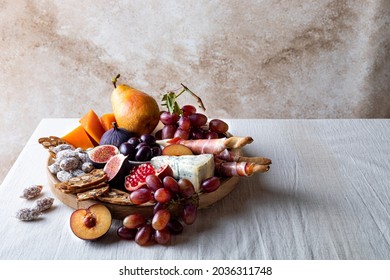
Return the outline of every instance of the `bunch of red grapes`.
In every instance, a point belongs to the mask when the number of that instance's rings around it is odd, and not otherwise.
[[[219,119],[212,119],[207,126],[208,119],[206,115],[197,112],[195,107],[191,105],[186,105],[181,108],[181,113],[172,113],[164,110],[160,115],[160,121],[165,125],[156,135],[157,138],[162,139],[169,139],[179,137],[185,140],[192,139],[212,139],[226,137],[226,134],[229,128],[227,123]]]
[[[171,235],[175,235],[180,234],[183,230],[183,224],[190,225],[195,222],[197,215],[199,198],[191,181],[184,178],[177,180],[171,176],[166,176],[161,180],[159,176],[153,174],[146,176],[146,186],[132,192],[130,198],[134,204],[138,205],[153,201],[155,202],[153,210],[153,216],[150,218],[146,218],[141,214],[137,213],[128,215],[123,221],[123,225],[117,229],[117,233],[120,238],[128,240],[134,240],[139,245],[143,246],[151,244],[154,242],[165,245],[170,241]],[[204,180],[201,185],[202,192],[212,192],[218,189],[220,185],[220,179],[217,177],[211,177]]]

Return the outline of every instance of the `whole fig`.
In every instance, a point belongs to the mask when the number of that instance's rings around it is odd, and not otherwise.
[[[100,140],[100,145],[113,145],[117,147],[118,148],[122,143],[127,141],[130,137],[136,136],[135,133],[129,131],[123,128],[118,127],[117,123],[115,121],[113,124],[113,128],[110,129],[103,134]]]

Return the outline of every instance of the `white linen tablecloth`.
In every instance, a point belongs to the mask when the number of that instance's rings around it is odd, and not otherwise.
[[[62,136],[77,125],[77,119],[43,119],[9,172],[0,188],[0,259],[90,259],[94,260],[109,259],[283,259],[390,259],[390,120],[379,119],[329,120],[227,120],[234,135],[253,137],[255,141],[244,149],[245,155],[269,157],[274,161],[269,172],[242,179],[233,192],[210,208],[201,210],[194,225],[186,226],[183,234],[173,237],[170,246],[155,245],[148,247],[139,247],[135,242],[120,240],[116,235],[116,230],[122,222],[115,219],[108,234],[99,240],[92,242],[80,240],[71,231],[68,221],[73,210],[56,199],[53,208],[38,221],[22,222],[14,217],[18,209],[32,206],[33,202],[19,198],[24,188],[32,184],[44,184],[43,196],[52,196],[47,181],[46,168],[47,152],[36,142],[39,137],[53,135]]]

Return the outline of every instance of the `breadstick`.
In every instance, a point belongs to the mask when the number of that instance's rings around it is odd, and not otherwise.
[[[212,154],[218,154],[225,150],[225,149],[240,148],[244,146],[253,142],[253,138],[249,137],[242,137],[234,136],[229,138],[207,139],[185,140],[178,137],[165,141],[157,142],[161,145],[177,144],[181,144],[186,146],[191,149],[194,154],[203,154],[207,153]]]

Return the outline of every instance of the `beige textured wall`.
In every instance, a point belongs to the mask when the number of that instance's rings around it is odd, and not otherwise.
[[[0,0],[0,122],[3,133],[0,148],[0,183],[41,118],[64,117],[79,117],[92,107],[99,115],[110,111],[111,76],[122,73],[122,81],[151,94],[158,99],[167,90],[176,89],[182,82],[202,96],[210,117],[234,118],[390,118],[390,0],[334,0],[314,1],[294,0],[242,1],[236,0],[214,1],[199,0],[187,1],[75,1],[24,1]],[[191,102],[190,98],[183,98],[182,103]]]

